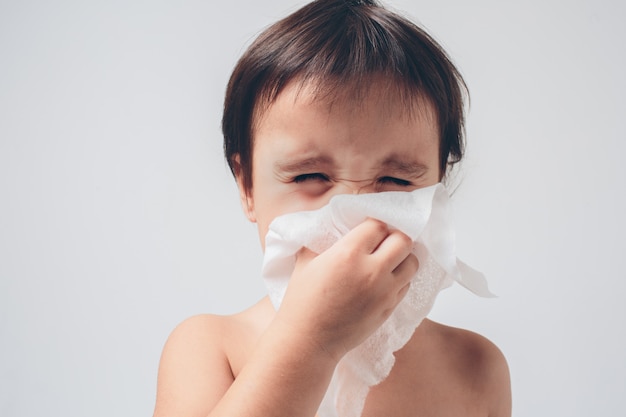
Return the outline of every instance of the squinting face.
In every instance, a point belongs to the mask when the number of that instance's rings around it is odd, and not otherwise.
[[[275,217],[292,212],[317,209],[326,204],[332,196],[339,194],[390,191],[409,191],[436,184],[439,180],[439,140],[436,119],[429,104],[423,103],[409,115],[401,102],[377,91],[377,86],[359,103],[349,100],[337,100],[330,104],[323,100],[314,100],[311,92],[290,84],[263,113],[255,125],[252,161],[252,189],[247,193],[243,190],[239,179],[241,197],[248,219],[257,223],[262,245],[270,223]]]

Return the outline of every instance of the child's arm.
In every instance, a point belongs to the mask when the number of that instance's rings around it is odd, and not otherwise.
[[[322,399],[336,365],[343,355],[360,343],[388,317],[407,291],[410,279],[417,270],[417,260],[411,253],[412,241],[402,233],[389,231],[386,225],[374,220],[367,220],[318,257],[306,250],[301,253],[281,307],[271,323],[256,345],[239,375],[234,379],[223,347],[218,336],[223,330],[219,321],[208,318],[204,326],[183,325],[173,333],[164,350],[160,368],[155,417],[220,416],[236,417],[241,416],[314,416]]]

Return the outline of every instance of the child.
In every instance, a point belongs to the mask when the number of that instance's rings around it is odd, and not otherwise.
[[[440,183],[463,154],[464,82],[441,48],[422,29],[371,1],[319,0],[309,4],[264,31],[239,60],[228,85],[223,120],[226,157],[237,180],[243,208],[249,220],[257,223],[262,246],[271,221],[282,214],[322,208],[334,194],[410,191]],[[175,329],[165,346],[160,364],[155,416],[201,417],[212,416],[315,416],[339,360],[374,332],[388,317],[407,292],[409,281],[419,268],[409,237],[377,220],[366,219],[320,255],[301,249],[282,304],[277,312],[267,298],[243,312],[227,317],[204,315],[188,319]],[[510,380],[505,359],[494,345],[479,335],[424,319],[405,346],[395,353],[395,363],[388,377],[369,391],[362,416],[510,416]]]

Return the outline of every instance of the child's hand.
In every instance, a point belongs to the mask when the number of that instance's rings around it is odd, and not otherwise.
[[[410,280],[418,269],[418,259],[411,253],[412,241],[400,231],[390,232],[386,224],[370,218],[351,231],[325,252],[319,255],[305,249],[301,250],[285,296],[276,318],[289,325],[291,334],[311,344],[312,348],[324,350],[338,360],[346,353],[363,341],[386,320],[408,291]]]

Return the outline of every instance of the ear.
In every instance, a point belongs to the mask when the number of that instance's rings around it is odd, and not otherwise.
[[[254,208],[254,201],[252,195],[252,190],[246,190],[244,186],[243,179],[242,169],[239,154],[233,155],[232,164],[239,191],[240,201],[245,215],[250,222],[256,223],[256,216]]]

